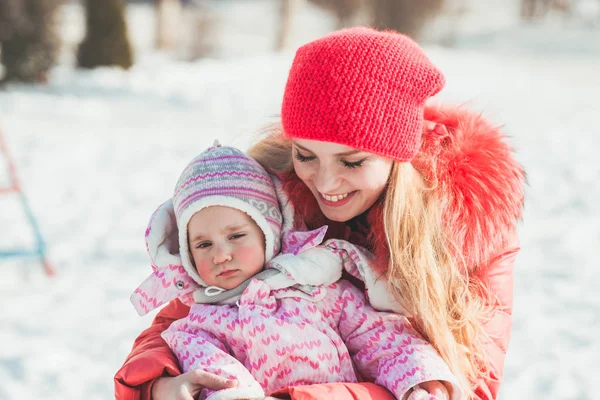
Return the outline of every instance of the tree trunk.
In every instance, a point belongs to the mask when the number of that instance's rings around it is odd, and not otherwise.
[[[0,0],[0,42],[1,46],[0,61],[4,66],[5,72],[3,81],[47,82],[49,69],[56,63],[60,46],[60,41],[55,20],[59,4],[58,0]]]
[[[124,4],[122,0],[85,0],[86,18],[86,35],[78,50],[77,57],[78,67],[93,68],[99,66],[118,66],[127,69],[133,64],[132,48],[129,41],[125,16]]]
[[[535,14],[535,6],[536,0],[521,0],[521,18],[525,20],[532,20]]]
[[[333,13],[336,18],[336,25],[337,29],[340,29],[348,27],[352,25],[356,16],[362,11],[364,11],[365,6],[369,3],[369,0],[309,0],[311,3],[316,5]]]
[[[419,0],[418,2],[413,0],[373,0],[374,12],[374,16],[373,25],[381,29],[391,29],[407,35],[416,40],[420,38],[421,32],[424,27],[426,22],[439,13],[442,9],[444,4],[444,0]]]
[[[181,20],[181,4],[179,0],[155,0],[156,33],[155,44],[155,48],[162,50],[174,50],[177,45]]]
[[[279,15],[278,30],[276,37],[275,50],[280,51],[284,50],[288,45],[291,37],[292,19],[294,12],[298,5],[298,0],[280,0],[279,9]]]

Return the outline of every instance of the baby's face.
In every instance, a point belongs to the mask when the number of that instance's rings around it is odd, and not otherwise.
[[[231,289],[262,270],[265,262],[265,239],[262,231],[250,216],[240,210],[223,206],[212,206],[203,209],[192,216],[188,224],[188,239],[190,251],[197,271],[202,280],[210,286],[216,286],[226,289]]]

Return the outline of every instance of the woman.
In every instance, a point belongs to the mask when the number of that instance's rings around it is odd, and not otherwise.
[[[415,328],[432,343],[474,399],[495,399],[502,379],[503,363],[511,328],[513,263],[519,249],[515,226],[522,211],[524,174],[499,131],[479,117],[462,109],[425,106],[426,101],[443,88],[444,77],[410,38],[391,32],[379,32],[366,28],[354,28],[333,33],[303,46],[297,52],[287,81],[282,108],[282,129],[275,128],[248,153],[280,177],[295,209],[296,225],[312,229],[327,223],[329,236],[344,239],[368,248],[376,255],[376,265],[365,284],[370,301],[375,308],[401,311],[412,317]],[[132,352],[115,378],[117,399],[192,398],[203,386],[218,389],[236,384],[199,371],[181,375],[175,358],[159,335],[172,322],[187,315],[188,308],[175,301],[158,314],[152,326],[137,339]],[[298,399],[329,398],[392,398],[373,385],[335,383],[288,389],[287,395]],[[376,288],[387,287],[387,295]]]

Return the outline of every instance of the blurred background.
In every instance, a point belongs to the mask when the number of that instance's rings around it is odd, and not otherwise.
[[[514,327],[500,399],[595,399],[600,368],[600,267],[597,251],[600,246],[600,160],[599,94],[600,86],[600,0],[167,0],[153,1],[89,0],[0,0],[0,399],[113,399],[113,376],[123,362],[136,336],[149,325],[154,314],[139,318],[128,301],[132,291],[151,272],[144,244],[145,225],[156,207],[171,196],[174,183],[187,162],[218,138],[222,143],[247,148],[264,125],[277,120],[287,74],[297,46],[341,27],[361,25],[395,29],[415,37],[446,75],[448,84],[435,101],[472,107],[503,128],[528,174],[525,215],[519,228],[522,248],[515,267]]]

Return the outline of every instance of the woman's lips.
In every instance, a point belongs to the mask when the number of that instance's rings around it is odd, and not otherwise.
[[[353,197],[357,192],[358,191],[354,191],[348,193],[347,197],[338,201],[330,201],[324,198],[322,194],[320,192],[319,194],[319,198],[321,202],[325,205],[329,207],[339,207],[344,205],[348,203]]]

